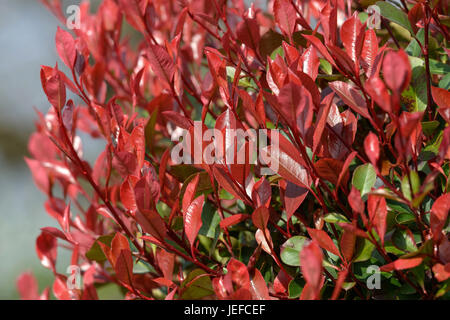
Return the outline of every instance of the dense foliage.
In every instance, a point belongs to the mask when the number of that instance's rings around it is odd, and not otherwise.
[[[67,31],[59,27],[56,33],[56,49],[65,66],[41,67],[41,84],[51,106],[46,114],[39,113],[35,131],[30,138],[28,163],[38,188],[48,196],[44,209],[58,222],[61,228],[45,227],[36,242],[36,252],[43,265],[54,273],[53,295],[59,299],[98,299],[97,289],[106,284],[119,285],[126,299],[431,299],[450,297],[450,248],[448,215],[450,204],[450,115],[449,30],[448,1],[415,1],[273,0],[260,8],[240,0],[104,0],[93,14],[88,2],[82,2],[80,28]],[[280,133],[277,145],[270,133],[267,154],[276,155],[278,171],[268,174],[260,163],[224,161],[195,164],[174,162],[171,152],[183,130],[193,133],[195,121],[201,121],[200,129],[214,128],[225,135],[226,147],[232,145],[226,129],[276,129]],[[64,264],[56,268],[57,248],[72,251],[71,265],[80,266],[81,287],[72,289]],[[17,281],[22,298],[49,298],[50,290],[39,293],[33,276],[26,272]],[[105,141],[94,163],[83,160],[82,137]],[[42,0],[45,5],[66,25],[60,0]],[[193,138],[191,145],[203,152],[209,144]],[[235,154],[250,150],[248,138],[243,145]]]

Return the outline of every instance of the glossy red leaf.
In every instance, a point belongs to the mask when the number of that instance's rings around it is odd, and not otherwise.
[[[368,198],[367,205],[370,221],[376,229],[379,236],[381,240],[382,246],[384,243],[384,238],[386,231],[387,206],[385,197],[374,195],[369,195]]]
[[[407,55],[402,49],[397,52],[393,51],[389,51],[385,56],[383,61],[382,68],[384,79],[388,87],[395,92],[400,95],[408,86],[410,82],[412,74],[411,67]]]
[[[370,132],[366,137],[364,141],[364,146],[365,152],[370,161],[375,168],[378,168],[377,163],[379,158],[380,150],[379,141],[377,137],[374,133]]]
[[[291,182],[282,180],[280,183],[280,187],[282,190],[282,195],[286,212],[288,222],[295,212],[300,206],[305,199],[308,194],[308,189],[302,187],[295,184]]]
[[[330,237],[325,231],[316,229],[308,228],[307,229],[308,233],[314,242],[315,241],[322,248],[332,253],[337,256],[341,256],[338,249]]]
[[[261,273],[258,269],[254,269],[254,275],[251,277],[250,282],[250,292],[254,300],[270,300],[269,291],[269,290],[265,281]]]
[[[352,84],[340,81],[335,81],[329,84],[333,91],[337,93],[338,95],[349,107],[362,116],[369,119],[371,118],[368,111],[367,107],[366,102],[363,97],[359,90]]]
[[[264,206],[259,206],[252,214],[252,219],[253,223],[258,229],[262,229],[262,230],[266,229],[268,221],[269,221],[270,214],[268,209]]]
[[[148,233],[160,241],[164,241],[165,236],[167,231],[164,222],[161,217],[157,212],[150,210],[137,210],[136,213],[136,219],[143,229],[144,232]]]
[[[419,257],[418,258],[404,259],[398,259],[391,263],[384,265],[379,269],[383,272],[389,272],[395,270],[401,270],[410,269],[415,267],[421,264],[423,260],[423,258]]]
[[[446,223],[450,208],[450,193],[445,193],[447,194],[442,195],[437,199],[435,201],[432,206],[430,216],[430,225],[434,240],[437,241],[442,238],[442,231]]]
[[[364,41],[361,53],[362,66],[368,78],[370,78],[373,74],[375,61],[379,50],[378,41],[375,31],[373,29],[369,29],[365,32]]]
[[[66,65],[70,69],[72,70],[75,64],[76,54],[75,41],[70,33],[58,27],[55,38],[56,46],[57,51],[61,59]]]
[[[343,166],[343,162],[335,159],[327,158],[322,158],[324,159],[319,159],[314,165],[319,176],[323,179],[327,180],[335,185],[336,185],[339,177],[339,175],[342,171]]]
[[[36,240],[36,250],[38,257],[40,260],[42,265],[47,268],[56,273],[55,265],[56,267],[57,249],[57,239],[51,235],[47,233],[41,233],[39,237]]]
[[[224,219],[220,222],[220,227],[223,229],[225,229],[239,223],[248,219],[252,217],[251,216],[247,214],[235,214],[231,216]]]
[[[340,249],[342,253],[342,257],[343,257],[345,261],[349,262],[352,260],[355,249],[356,239],[356,234],[351,230],[344,230],[344,231],[341,236],[340,243]]]
[[[317,299],[320,297],[320,293],[322,273],[322,263],[323,255],[321,250],[319,246],[316,242],[312,241],[311,243],[304,247],[300,253],[301,269],[303,275],[309,288],[309,292],[308,296],[302,294],[303,298],[310,299]]]
[[[362,48],[363,44],[364,34],[364,27],[361,22],[356,12],[350,19],[349,19],[344,22],[340,30],[341,39],[345,48],[347,53],[352,60],[358,66]]]
[[[184,228],[187,237],[192,247],[194,244],[195,240],[202,225],[202,218],[201,220],[202,211],[205,200],[203,194],[193,200],[187,208],[185,212],[183,212]]]
[[[291,37],[295,29],[296,25],[296,12],[294,7],[293,9],[291,2],[288,0],[275,0],[273,4],[273,9],[275,20],[277,24],[281,28],[282,32]]]
[[[171,86],[172,82],[175,72],[175,65],[172,59],[167,52],[166,49],[159,45],[150,44],[147,53],[147,57],[153,70],[157,76],[163,80],[166,86]]]
[[[196,194],[198,185],[199,183],[200,175],[198,174],[190,181],[189,181],[182,199],[182,208],[183,212],[186,212],[188,208],[194,199]]]

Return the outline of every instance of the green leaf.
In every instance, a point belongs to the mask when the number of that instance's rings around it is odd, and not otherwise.
[[[360,191],[362,197],[368,193],[374,185],[376,181],[376,174],[375,170],[372,165],[367,163],[356,168],[353,174],[352,185]]]
[[[449,74],[450,72],[450,65],[441,62],[433,59],[429,59],[430,71],[432,74],[445,75]]]
[[[409,252],[413,252],[417,251],[417,248],[413,240],[405,230],[396,229],[392,235],[392,242],[396,248],[400,250]]]
[[[435,120],[433,121],[426,121],[422,122],[422,128],[425,135],[430,136],[432,135],[434,131],[439,125],[440,124],[439,121]]]
[[[219,225],[221,219],[214,207],[210,202],[206,202],[204,205],[201,217],[202,217],[202,226],[200,230],[199,229],[199,234],[213,239],[217,238],[220,232]]]
[[[396,215],[395,219],[398,224],[408,224],[416,221],[415,218],[414,214],[410,213],[401,213],[397,215]]]
[[[356,252],[354,256],[354,262],[362,262],[366,261],[370,259],[372,255],[372,253],[375,247],[376,246],[369,241],[369,240],[362,238],[357,238],[357,245]]]
[[[280,254],[282,262],[290,266],[300,266],[300,253],[303,247],[311,241],[309,239],[303,236],[294,236],[286,241],[281,247],[281,254]]]
[[[339,213],[335,213],[333,212],[334,213],[329,213],[324,216],[324,221],[330,223],[349,223],[350,221],[343,215]]]
[[[186,300],[194,300],[203,298],[210,295],[213,295],[214,293],[211,280],[204,270],[200,269],[196,269],[191,272],[188,275],[181,285],[181,288],[183,291],[181,299]],[[194,280],[197,276],[198,278]]]
[[[418,193],[421,184],[420,179],[416,171],[412,171],[410,172],[410,176],[409,180],[407,175],[404,176],[402,180],[401,185],[402,192],[406,199],[411,200],[413,196],[414,195]],[[411,186],[412,188],[412,193],[411,190]]]
[[[300,278],[294,278],[294,279],[290,281],[288,289],[289,297],[289,298],[294,299],[299,298],[304,287],[305,283],[304,279]]]
[[[91,247],[86,253],[86,257],[90,260],[100,262],[106,261],[107,257],[104,255],[103,251],[98,243],[99,242],[100,242],[108,246],[111,246],[111,243],[114,236],[113,234],[109,235],[104,235],[97,238]]]
[[[447,74],[441,79],[439,83],[439,87],[447,90],[450,90],[450,73]]]
[[[408,55],[411,56],[416,57],[420,57],[422,53],[421,49],[416,39],[414,37],[410,42],[405,50]],[[421,44],[424,43],[424,29],[422,28],[417,32],[416,37],[420,42]]]
[[[409,60],[411,65],[412,71],[412,77],[410,85],[410,88],[412,88],[414,96],[413,97],[415,100],[415,104],[414,109],[409,111],[424,111],[427,106],[427,89],[426,82],[422,80],[426,79],[426,73],[425,64],[423,59],[409,56]]]
[[[408,30],[411,34],[415,34],[412,28],[407,15],[400,9],[397,7],[387,2],[381,1],[380,1],[375,4],[380,8],[380,14],[387,19],[399,25]]]
[[[319,58],[320,64],[320,68],[328,75],[332,75],[332,65],[326,60],[322,58]]]

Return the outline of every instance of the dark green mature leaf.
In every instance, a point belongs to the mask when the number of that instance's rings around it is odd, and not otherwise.
[[[387,19],[393,22],[398,24],[408,30],[411,34],[415,34],[413,29],[412,28],[407,15],[400,9],[397,7],[387,2],[383,1],[380,1],[375,4],[380,8],[380,14]]]

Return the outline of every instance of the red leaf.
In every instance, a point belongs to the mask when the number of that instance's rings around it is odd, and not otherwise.
[[[330,237],[325,231],[316,229],[308,228],[307,229],[308,233],[312,239],[318,243],[320,247],[332,253],[337,256],[341,256],[338,249]]]
[[[364,27],[361,22],[356,11],[353,16],[349,19],[344,22],[341,28],[340,33],[342,41],[348,55],[352,59],[356,66],[360,65],[359,64],[359,56],[360,58],[363,43],[364,31]]]
[[[157,259],[158,265],[162,271],[165,278],[171,281],[172,282],[174,265],[176,256],[172,253],[168,252],[167,251],[163,249],[159,249],[156,253],[156,257]]]
[[[348,196],[348,201],[353,211],[359,214],[363,217],[365,217],[364,214],[365,206],[363,200],[362,202],[361,194],[359,190],[353,186],[352,185],[352,189]]]
[[[258,269],[254,269],[254,274],[250,281],[250,292],[254,300],[270,300],[269,291],[267,287],[267,285],[261,273]]]
[[[161,113],[167,120],[172,122],[176,125],[184,129],[189,130],[192,126],[193,125],[191,120],[190,119],[185,117],[179,113],[174,111],[165,111]]]
[[[65,105],[66,101],[66,89],[64,83],[58,73],[48,79],[45,84],[44,90],[46,94],[51,105],[54,106],[56,110],[61,111]]]
[[[371,223],[374,225],[381,240],[382,246],[384,243],[384,238],[386,231],[386,227],[387,207],[385,198],[381,196],[373,195],[368,195],[367,207]]]
[[[370,132],[365,139],[364,144],[365,152],[370,161],[375,168],[377,168],[377,162],[379,158],[380,149],[379,145],[379,141],[377,137],[374,133]]]
[[[268,209],[264,206],[260,206],[253,212],[252,217],[253,224],[259,229],[263,229],[262,230],[266,229],[268,221],[269,221],[270,214]]]
[[[275,0],[273,5],[273,9],[275,20],[277,24],[282,31],[282,32],[291,37],[295,30],[296,24],[296,12],[289,0]]]
[[[133,279],[133,261],[131,253],[131,251],[127,250],[121,250],[115,262],[114,268],[118,279],[119,280],[128,285],[132,285]]]
[[[445,120],[449,123],[450,123],[450,92],[447,90],[440,88],[438,88],[433,86],[431,87],[433,99],[435,102],[439,107],[438,111]]]
[[[183,214],[184,226],[185,232],[188,239],[192,247],[194,244],[195,240],[202,225],[202,221],[201,216],[204,203],[204,195],[201,195],[192,201],[192,202]]]
[[[450,278],[450,263],[443,265],[439,263],[438,263],[434,265],[432,269],[435,275],[435,278],[440,282],[446,281],[446,280]]]
[[[269,207],[270,202],[271,198],[272,192],[270,184],[264,176],[260,179],[260,180],[255,183],[252,189],[252,200],[256,202],[256,207],[263,206]]]
[[[143,211],[138,210],[136,213],[136,219],[143,229],[144,232],[148,233],[160,241],[164,241],[165,236],[167,231],[164,222],[161,217],[157,212],[150,210],[141,210]]]
[[[41,233],[39,237],[36,240],[36,251],[42,265],[47,268],[55,272],[56,272],[55,266],[56,262],[57,254],[57,239],[51,235],[47,233]]]
[[[316,242],[312,241],[311,243],[304,247],[300,253],[301,269],[306,282],[310,289],[310,295],[304,296],[302,291],[302,297],[308,299],[318,299],[320,295],[321,282],[322,274],[322,260],[323,256],[320,248]]]
[[[278,167],[278,174],[282,177],[302,187],[309,189],[311,184],[311,178],[309,174],[305,168],[295,159],[290,155],[289,155],[283,150],[274,145],[269,145],[271,146],[266,147],[267,153],[270,154],[270,158],[272,162],[271,165]],[[282,139],[280,135],[280,141]]]
[[[72,295],[69,291],[66,284],[65,280],[66,279],[61,276],[57,276],[54,281],[52,289],[53,289],[54,296],[59,300],[72,300]]]
[[[340,240],[340,250],[341,248],[342,255],[345,261],[350,262],[353,256],[355,247],[356,239],[356,235],[353,231],[349,230],[344,230]]]
[[[224,219],[220,222],[220,227],[223,229],[225,229],[241,222],[246,220],[247,219],[251,218],[251,216],[247,214],[235,214],[231,216]]]
[[[258,50],[260,38],[259,30],[259,26],[255,18],[251,18],[246,16],[237,26],[236,30],[236,34],[239,40],[247,46],[255,51]]]
[[[255,234],[255,239],[258,245],[260,245],[263,250],[267,253],[273,256],[273,252],[271,248],[273,248],[273,244],[269,229],[265,228],[264,231],[262,229],[258,229]]]
[[[55,39],[57,52],[62,60],[71,71],[75,64],[76,54],[75,41],[70,33],[58,27]]]
[[[322,158],[324,159],[319,159],[314,165],[320,178],[327,180],[333,184],[336,185],[339,177],[339,175],[342,171],[343,166],[343,162],[335,159],[327,158]]]
[[[365,32],[364,43],[362,49],[361,55],[362,65],[365,72],[369,79],[373,74],[373,69],[376,57],[379,49],[378,44],[378,40],[375,32],[373,29],[369,29]]]
[[[176,70],[175,65],[172,59],[167,52],[162,46],[157,45],[149,44],[149,49],[147,52],[147,57],[153,70],[158,77],[164,80],[164,83],[169,87],[171,86],[172,80]]]
[[[287,220],[289,221],[292,216],[295,212],[300,206],[306,197],[308,193],[308,189],[299,186],[289,181],[281,180],[280,183],[280,187],[282,191],[282,197],[284,201],[285,211],[286,209]]]
[[[320,142],[321,142],[322,136],[327,120],[331,105],[332,105],[334,95],[335,94],[331,93],[325,97],[320,105],[319,113],[318,113],[315,125],[315,129],[313,139],[313,153],[315,153]]]
[[[188,208],[194,199],[196,194],[200,176],[198,173],[191,181],[189,181],[182,199],[182,208],[183,212],[186,212]]]
[[[120,188],[120,199],[124,207],[128,210],[134,213],[137,209],[136,196],[135,197],[134,187],[136,184],[138,180],[138,178],[134,176],[128,176],[123,182]]]
[[[411,79],[411,68],[407,54],[402,50],[397,51],[399,52],[390,51],[385,55],[382,66],[385,81],[388,87],[399,95],[407,88]]]
[[[327,61],[331,64],[336,67],[336,65],[335,61],[330,54],[328,50],[323,44],[316,36],[312,35],[303,34],[302,36],[312,43]]]
[[[352,84],[340,81],[335,81],[329,84],[330,86],[349,107],[362,116],[369,119],[371,118],[368,112],[366,102],[358,89]]]
[[[19,292],[19,294],[22,300],[38,300],[40,299],[38,291],[38,284],[35,278],[31,272],[24,272],[17,278],[16,285]]]
[[[345,270],[340,271],[338,275],[338,278],[335,285],[331,299],[331,300],[335,300],[337,299],[342,288],[342,286],[346,278],[348,273],[348,269],[343,269]]]
[[[302,68],[304,73],[311,77],[314,81],[316,80],[320,63],[319,59],[317,55],[317,51],[314,46],[309,46],[307,50],[302,54],[301,58],[303,62],[303,66]]]
[[[237,198],[243,200],[246,198],[245,194],[235,185],[234,184],[232,179],[231,178],[221,166],[215,165],[213,167],[213,173],[215,178],[221,187],[225,189],[228,192]]]
[[[386,87],[384,82],[376,75],[374,75],[366,81],[365,85],[365,89],[371,97],[378,105],[381,109],[388,113],[392,113],[391,99],[390,95]]]
[[[110,250],[111,263],[114,267],[119,256],[122,251],[126,250],[130,251],[130,248],[129,243],[127,238],[119,232],[117,232],[113,239],[111,243],[111,252]]]
[[[437,199],[435,201],[432,206],[430,216],[430,225],[434,240],[437,241],[443,236],[442,231],[444,227],[447,220],[448,215],[450,208],[450,193],[445,193],[447,194],[442,195]]]
[[[414,268],[422,263],[423,258],[419,257],[418,258],[404,259],[399,259],[393,262],[383,266],[379,269],[383,272],[389,272],[395,270],[401,270]]]

